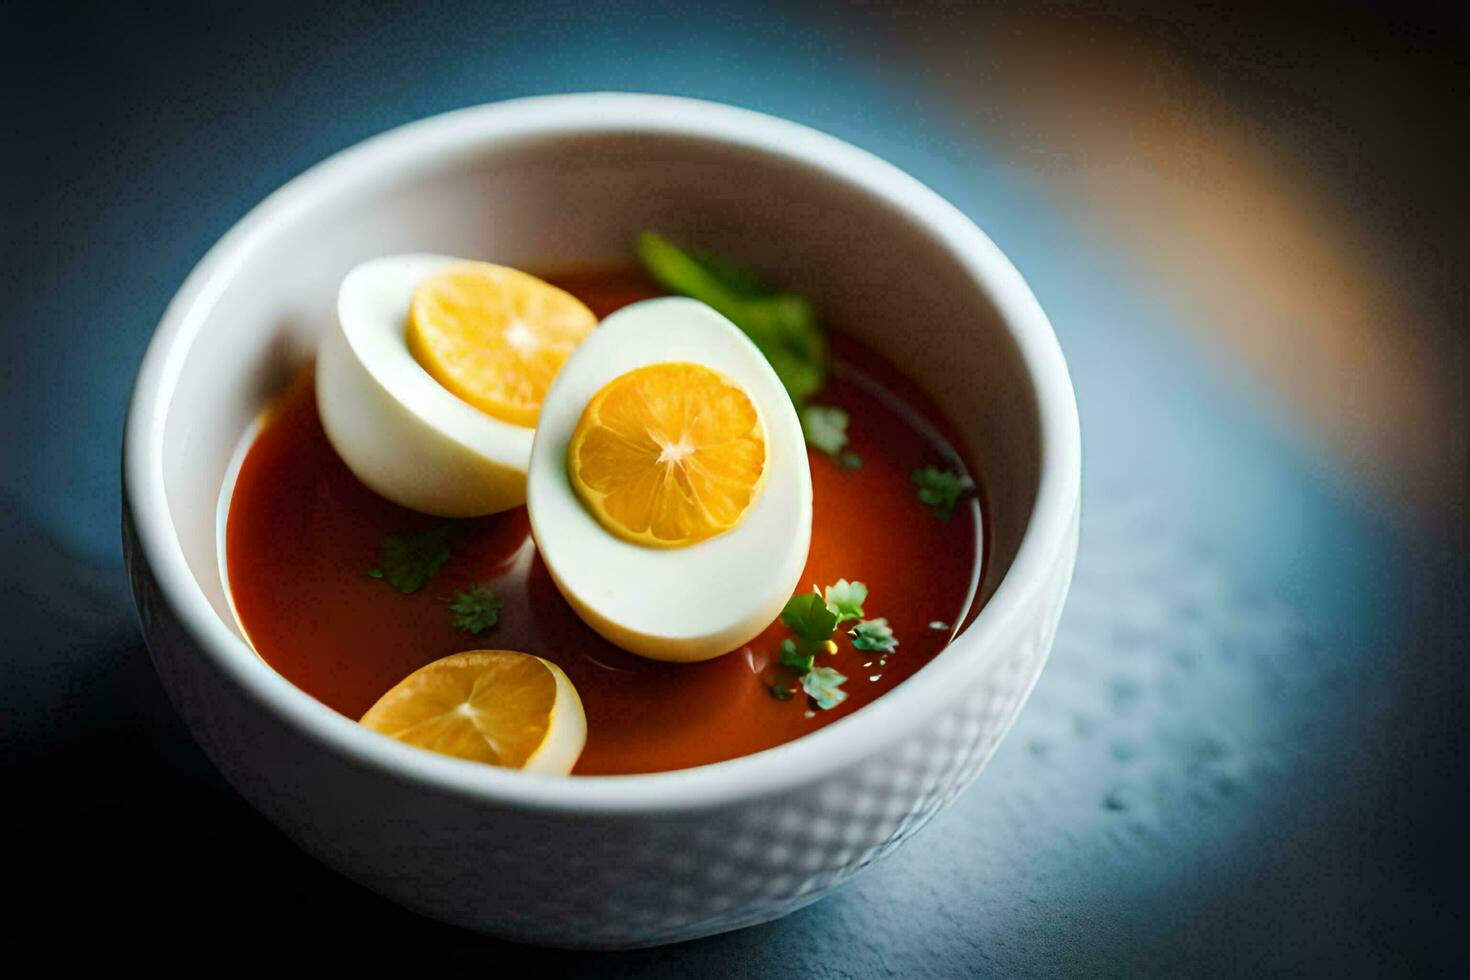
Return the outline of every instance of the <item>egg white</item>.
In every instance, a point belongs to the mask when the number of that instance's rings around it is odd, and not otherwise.
[[[808,459],[798,416],[782,384],[760,351],[729,321],[704,304],[685,298],[662,298],[634,304],[608,317],[570,356],[544,398],[527,476],[527,503],[537,547],[559,589],[580,617],[609,641],[636,654],[665,661],[702,661],[741,647],[772,622],[793,593],[806,563],[811,533],[812,486]],[[568,478],[567,453],[571,437],[587,403],[609,381],[639,367],[662,362],[693,362],[722,373],[743,388],[763,417],[767,438],[767,485],[737,527],[698,544],[678,549],[651,548],[623,541],[605,530],[578,498]]]
[[[364,484],[384,497],[415,510],[443,517],[472,517],[506,510],[524,504],[533,431],[495,418],[466,403],[438,383],[412,356],[405,338],[412,295],[419,283],[440,269],[462,260],[439,255],[413,254],[375,258],[356,267],[344,278],[339,291],[337,323],[326,332],[318,351],[316,386],[318,409],[326,433],[341,458]]]

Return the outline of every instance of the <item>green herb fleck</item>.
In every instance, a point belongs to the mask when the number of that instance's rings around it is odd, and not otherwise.
[[[503,604],[484,583],[476,583],[465,591],[457,591],[449,602],[452,626],[475,636],[497,625]]]
[[[794,640],[786,639],[780,645],[780,663],[795,670],[799,675],[803,675],[812,669],[815,657],[815,650],[805,644],[799,646]]]
[[[850,450],[841,452],[836,458],[837,463],[842,469],[849,470],[857,470],[861,468],[863,464],[862,456]]]
[[[668,290],[706,303],[741,329],[765,356],[798,409],[825,384],[829,360],[828,344],[811,303],[801,296],[772,289],[753,274],[714,257],[684,251],[656,233],[647,230],[638,237],[637,250],[641,262],[652,277]]]
[[[862,605],[868,595],[864,583],[840,579],[827,588],[824,596],[815,592],[794,595],[781,614],[781,621],[797,635],[782,641],[780,648],[780,664],[794,671],[801,680],[803,689],[823,711],[834,707],[848,697],[841,687],[847,678],[831,667],[815,667],[816,655],[824,649],[836,651],[831,639],[838,623],[850,619],[860,619],[863,614]]]
[[[868,595],[868,589],[864,583],[857,581],[850,582],[844,578],[827,587],[824,596],[827,607],[836,617],[836,623],[859,619],[864,615],[863,604]]]
[[[367,572],[372,577],[382,579],[402,593],[413,594],[423,587],[449,559],[450,551],[447,541],[449,526],[443,524],[420,530],[388,535],[381,540],[378,565]]]
[[[893,653],[899,644],[885,617],[871,620],[862,620],[852,631],[854,649],[863,651]]]
[[[780,616],[781,621],[801,639],[811,643],[821,643],[831,638],[838,620],[836,614],[829,609],[822,596],[813,592],[797,594],[789,600]]]
[[[932,510],[935,515],[944,520],[951,519],[955,508],[961,499],[974,490],[974,483],[968,476],[948,470],[942,470],[933,466],[927,466],[912,473],[911,478],[917,489],[918,499]]]
[[[819,667],[813,669],[804,676],[802,683],[803,690],[813,699],[819,709],[828,710],[835,707],[847,699],[847,693],[841,689],[841,685],[847,680],[846,676],[829,667]]]
[[[800,411],[800,421],[807,444],[836,459],[842,452],[848,441],[847,431],[849,416],[847,412],[839,408],[821,405],[807,405]]]
[[[770,685],[768,689],[772,697],[779,701],[790,701],[794,694],[794,690],[789,685],[777,682]]]

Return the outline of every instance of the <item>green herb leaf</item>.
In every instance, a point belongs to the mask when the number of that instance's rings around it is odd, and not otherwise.
[[[383,579],[397,590],[406,594],[415,593],[426,584],[449,559],[450,551],[447,541],[449,525],[441,524],[430,528],[385,536],[381,541],[379,563],[367,573],[373,577]]]
[[[483,583],[476,583],[465,591],[457,591],[449,602],[452,626],[475,636],[497,625],[503,604]]]
[[[899,644],[885,617],[871,620],[862,620],[852,631],[854,648],[863,651],[890,653],[894,652]]]
[[[830,639],[838,622],[836,614],[830,610],[822,596],[812,593],[798,593],[789,600],[780,616],[781,622],[794,632],[799,638],[810,643],[822,643]]]
[[[785,639],[780,646],[780,662],[785,666],[792,668],[797,671],[798,675],[803,675],[812,669],[815,657],[815,651],[805,646],[800,647],[792,639]]]
[[[731,293],[744,298],[768,298],[778,293],[750,270],[709,253],[690,251],[687,256],[707,274],[716,280]]]
[[[638,237],[637,249],[640,260],[651,276],[668,290],[706,303],[741,329],[769,361],[795,405],[800,406],[825,383],[829,357],[827,342],[811,304],[804,297],[772,290],[748,272],[723,261],[687,252],[655,233],[647,230]]]
[[[955,508],[961,499],[974,490],[974,483],[968,476],[949,470],[942,470],[933,466],[927,466],[912,473],[911,478],[916,487],[919,500],[930,508],[936,516],[946,520],[951,518]]]
[[[835,707],[847,699],[847,693],[841,689],[841,685],[847,680],[846,676],[829,667],[817,667],[806,674],[802,684],[803,690],[815,701],[818,708],[827,710]]]
[[[840,467],[847,470],[857,470],[861,468],[863,464],[862,457],[855,452],[849,450],[841,453],[837,458],[837,462]]]
[[[849,422],[849,414],[840,408],[818,405],[807,405],[800,411],[800,419],[806,442],[815,449],[836,459],[848,442],[847,429]]]
[[[794,694],[794,690],[789,685],[779,682],[774,682],[768,688],[769,692],[773,698],[779,701],[790,701]]]
[[[864,583],[857,581],[850,582],[844,578],[826,588],[824,597],[827,607],[837,618],[837,624],[849,620],[861,619],[864,614],[863,603],[868,595],[868,589]]]

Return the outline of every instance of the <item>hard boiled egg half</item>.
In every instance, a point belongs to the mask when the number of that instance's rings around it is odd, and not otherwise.
[[[567,359],[542,402],[527,478],[527,504],[538,550],[559,589],[580,617],[613,644],[658,661],[696,661],[712,658],[747,643],[778,617],[805,566],[811,535],[812,487],[802,430],[790,398],[765,358],[737,327],[704,304],[679,297],[638,302],[608,317]]]
[[[338,294],[338,321],[320,344],[316,373],[317,403],[323,426],[336,451],[362,482],[379,494],[408,508],[444,517],[470,517],[523,505],[534,430],[548,386],[571,352],[596,326],[596,317],[572,295],[515,269],[438,255],[412,254],[379,258],[355,267],[343,280]]]

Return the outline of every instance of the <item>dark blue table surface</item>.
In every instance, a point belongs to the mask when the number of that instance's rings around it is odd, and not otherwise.
[[[1464,537],[1408,522],[1390,498],[1308,437],[1240,364],[1202,340],[1098,226],[915,82],[910,60],[815,8],[550,4],[539,7],[441,6],[415,11],[352,5],[330,13],[281,6],[207,18],[202,12],[0,15],[6,57],[2,295],[5,309],[0,480],[7,795],[53,871],[39,894],[125,932],[144,923],[154,951],[166,929],[223,942],[246,926],[259,946],[310,938],[332,946],[418,947],[591,975],[874,976],[1243,971],[1392,972],[1464,962],[1454,932],[1466,924],[1464,868]],[[777,923],[669,949],[599,956],[516,950],[404,914],[313,864],[238,800],[197,751],[161,695],[133,624],[118,553],[118,463],[123,413],[140,353],[169,296],[205,249],[264,194],[325,155],[393,125],[459,106],[531,93],[610,89],[678,92],[771,111],[847,138],[905,167],[971,214],[1014,259],[1052,317],[1074,373],[1085,431],[1085,523],[1077,580],[1052,661],[1011,737],[976,784],[913,844],[833,897]]]

